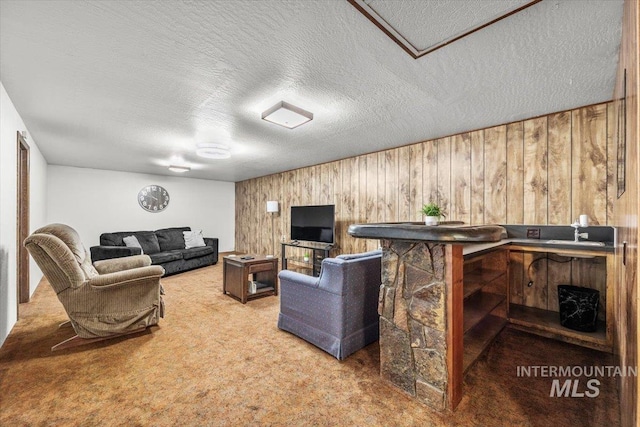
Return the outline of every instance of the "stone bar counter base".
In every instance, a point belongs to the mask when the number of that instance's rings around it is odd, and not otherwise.
[[[395,240],[382,240],[383,255],[382,262],[382,280],[379,303],[380,325],[380,352],[381,376],[394,385],[425,404],[437,410],[447,409],[447,337],[446,322],[447,292],[445,268],[445,245],[435,242],[410,242]]]

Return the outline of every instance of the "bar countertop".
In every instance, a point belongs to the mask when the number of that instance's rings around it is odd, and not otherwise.
[[[591,242],[581,241],[577,243],[572,240],[573,231],[570,226],[526,225],[464,225],[463,222],[443,222],[436,226],[427,226],[420,222],[378,223],[349,225],[348,233],[354,237],[361,238],[435,242],[464,245],[463,253],[465,256],[500,246],[509,244],[525,247],[547,248],[551,250],[578,250],[584,252],[613,252],[615,247],[615,228],[606,226],[594,226],[582,228],[591,235]],[[538,229],[540,238],[526,238],[526,231],[531,228]]]
[[[383,239],[415,241],[425,241],[449,243],[490,242],[498,242],[507,237],[506,230],[500,225],[465,225],[460,222],[444,222],[436,226],[428,226],[421,222],[403,222],[401,223],[386,223],[354,224],[349,226],[348,233],[352,236],[360,238]]]

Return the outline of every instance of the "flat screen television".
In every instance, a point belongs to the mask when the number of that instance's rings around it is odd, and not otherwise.
[[[290,232],[292,240],[298,240],[314,242],[334,243],[335,217],[335,205],[317,205],[313,206],[291,206],[291,228]]]

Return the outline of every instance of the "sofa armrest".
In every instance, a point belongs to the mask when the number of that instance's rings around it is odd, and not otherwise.
[[[280,282],[281,288],[283,285],[306,286],[312,288],[318,288],[319,284],[319,278],[296,272],[288,270],[282,270],[278,275]]]
[[[159,284],[159,280],[164,273],[164,269],[160,266],[154,266],[142,267],[100,275],[88,280],[88,284],[95,288],[104,289],[122,286],[130,286],[147,282],[152,280]]]
[[[136,255],[134,256],[118,258],[96,261],[93,265],[100,274],[106,274],[125,270],[129,270],[134,268],[143,267],[151,265],[151,258],[147,255]]]
[[[206,245],[212,247],[214,250],[214,254],[213,252],[214,258],[214,264],[218,262],[218,247],[219,239],[217,238],[204,238],[204,241]]]
[[[121,246],[94,246],[90,248],[92,262],[108,259],[126,257],[130,256],[139,255],[142,253],[142,249],[140,248]]]

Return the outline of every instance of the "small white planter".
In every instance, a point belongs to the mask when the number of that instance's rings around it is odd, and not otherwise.
[[[437,216],[425,216],[425,225],[429,226],[433,226],[438,225],[439,221],[439,217]]]
[[[309,256],[304,256],[303,259],[304,262],[309,262],[309,258],[310,260]]]

